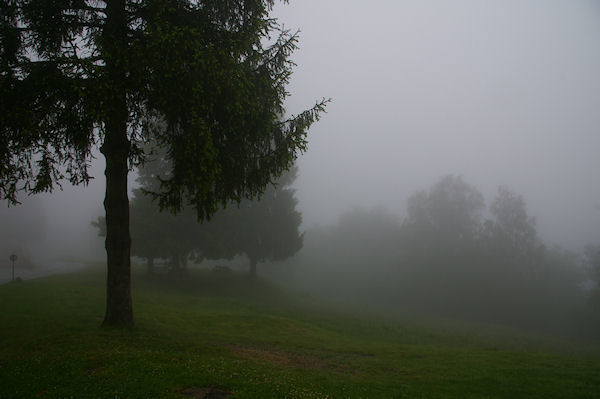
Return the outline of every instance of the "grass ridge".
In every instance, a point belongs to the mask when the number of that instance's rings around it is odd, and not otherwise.
[[[136,323],[132,330],[100,329],[104,300],[104,269],[97,266],[78,272],[0,286],[0,398],[172,398],[209,397],[210,390],[232,398],[592,398],[600,396],[600,359],[595,353],[554,351],[532,335],[521,339],[502,333],[480,336],[448,327],[397,321],[324,307],[310,297],[288,294],[276,285],[263,280],[253,281],[235,273],[225,276],[195,270],[183,281],[146,278],[141,271],[135,271],[133,289]]]

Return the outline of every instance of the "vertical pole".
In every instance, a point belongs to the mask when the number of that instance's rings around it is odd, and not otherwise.
[[[14,276],[14,264],[15,262],[13,258],[12,263],[12,279],[13,283],[15,279]]]

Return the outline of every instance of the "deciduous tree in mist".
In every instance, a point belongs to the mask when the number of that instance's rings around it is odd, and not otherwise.
[[[584,250],[586,264],[590,278],[600,287],[600,245],[587,245]]]
[[[590,290],[588,302],[591,313],[589,317],[592,324],[594,325],[596,332],[600,332],[600,245],[587,245],[584,252],[585,258],[585,262],[589,278],[592,280],[595,285]]]
[[[245,254],[249,258],[251,276],[256,277],[257,262],[282,260],[294,254],[302,247],[303,235],[298,231],[302,220],[301,214],[296,209],[297,200],[291,187],[298,173],[295,166],[281,176],[274,185],[269,185],[259,199],[241,201],[238,205],[232,204],[227,208],[216,212],[210,221],[199,222],[191,208],[185,208],[179,213],[161,212],[159,207],[150,194],[171,169],[169,159],[164,151],[145,146],[145,150],[153,152],[148,155],[145,163],[139,168],[137,181],[141,186],[134,189],[130,207],[131,217],[132,255],[147,259],[149,273],[153,272],[155,258],[171,259],[170,271],[180,275],[185,270],[189,257],[199,262],[203,259],[230,259],[237,255]],[[99,229],[99,235],[106,236],[106,228],[104,216],[91,223]]]
[[[155,258],[171,259],[171,272],[179,273],[186,267],[188,257],[193,249],[202,226],[198,221],[194,210],[190,207],[186,207],[176,214],[169,212],[161,212],[157,203],[148,193],[160,191],[160,181],[168,178],[172,168],[172,162],[169,158],[164,148],[153,148],[152,144],[148,143],[143,148],[146,155],[144,164],[138,168],[138,178],[136,179],[140,186],[133,190],[133,195],[130,206],[132,243],[132,255],[147,259],[148,272],[152,274]]]
[[[486,221],[484,234],[488,240],[487,242],[495,248],[489,248],[496,251],[498,257],[516,259],[522,262],[531,262],[536,255],[539,254],[541,245],[538,240],[535,223],[535,218],[528,216],[523,197],[514,193],[505,187],[499,187],[497,195],[489,208],[494,219]]]
[[[169,177],[161,181],[160,190],[155,194],[161,206],[177,211],[190,203],[200,219],[208,217],[226,202],[256,196],[277,176],[291,166],[298,152],[304,150],[306,131],[324,109],[324,101],[295,117],[282,121],[286,88],[293,63],[288,57],[296,47],[297,37],[284,30],[268,14],[275,0],[249,1],[210,0],[194,1],[71,0],[67,1],[15,0],[0,4],[0,196],[16,204],[18,191],[37,193],[52,190],[55,184],[67,179],[73,184],[88,183],[93,149],[98,145],[106,161],[106,191],[104,203],[106,213],[107,301],[104,325],[132,325],[133,319],[130,286],[130,242],[127,185],[129,168],[141,160],[140,143],[152,139],[166,149],[173,163]],[[157,120],[161,129],[147,128]]]
[[[406,237],[417,246],[424,244],[429,245],[424,250],[430,252],[432,244],[438,253],[443,257],[464,247],[472,245],[479,232],[481,220],[481,213],[485,206],[484,198],[477,188],[467,184],[460,176],[446,175],[427,191],[419,191],[408,199],[407,208],[408,215],[404,227]]]
[[[251,277],[256,277],[258,262],[283,260],[291,256],[301,249],[303,244],[303,235],[298,231],[303,217],[296,209],[297,200],[294,195],[294,190],[290,187],[297,175],[297,170],[295,167],[283,174],[274,186],[269,186],[259,200],[253,201],[248,200],[242,201],[238,207],[231,207],[217,214],[214,221],[216,225],[224,235],[221,239],[221,245],[229,255],[244,254],[248,257],[250,263],[249,268]],[[213,221],[208,224],[209,229]]]
[[[289,281],[316,294],[362,306],[372,306],[394,313],[424,314],[505,324],[560,333],[573,333],[583,325],[578,322],[579,313],[583,315],[584,295],[581,285],[583,278],[578,255],[560,248],[544,246],[538,237],[534,220],[528,213],[524,198],[502,186],[490,206],[490,220],[483,221],[484,200],[478,189],[459,177],[445,176],[428,189],[415,193],[408,201],[407,217],[402,223],[387,212],[353,210],[342,215],[337,225],[309,230],[306,234],[306,244],[291,264],[296,269]],[[600,289],[588,295],[591,312],[600,297]],[[600,326],[597,308],[586,317]]]

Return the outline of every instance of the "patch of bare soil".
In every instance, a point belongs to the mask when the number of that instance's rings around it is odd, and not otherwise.
[[[262,361],[280,366],[289,367],[295,367],[313,369],[329,370],[345,374],[359,374],[359,371],[353,368],[348,364],[340,362],[334,357],[319,357],[305,354],[301,354],[280,350],[275,350],[238,345],[227,345],[237,356],[245,359]]]
[[[189,397],[195,399],[225,399],[232,398],[232,393],[213,387],[209,387],[205,388],[188,388],[180,391],[181,394]]]

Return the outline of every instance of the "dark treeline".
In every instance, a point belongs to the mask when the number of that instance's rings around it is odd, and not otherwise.
[[[131,254],[146,261],[149,275],[167,272],[170,276],[182,277],[190,264],[199,264],[206,260],[230,260],[240,255],[247,259],[250,276],[256,276],[258,262],[283,260],[297,252],[302,246],[303,237],[299,232],[301,214],[295,209],[297,201],[290,185],[294,182],[297,172],[296,166],[284,172],[274,184],[267,187],[259,199],[254,200],[244,199],[237,203],[233,202],[225,209],[216,212],[210,220],[200,223],[195,209],[190,206],[185,207],[177,214],[161,210],[152,193],[158,192],[161,181],[167,179],[171,161],[163,149],[147,147],[148,160],[138,171],[138,188],[134,189],[130,207],[130,219],[132,243]],[[97,227],[101,236],[106,236],[105,217],[99,217],[92,224]]]
[[[432,315],[510,325],[566,334],[590,335],[600,324],[600,293],[597,285],[600,281],[599,247],[589,247],[584,254],[576,254],[557,247],[547,247],[537,235],[535,219],[528,215],[524,198],[504,187],[499,188],[496,196],[488,207],[479,191],[459,177],[445,176],[427,191],[418,191],[407,201],[407,217],[402,220],[382,209],[368,211],[355,209],[342,215],[336,225],[326,228],[315,228],[306,233],[304,248],[277,275],[312,293],[356,304],[367,304],[398,314]]]
[[[176,215],[160,211],[149,193],[168,169],[165,155],[155,154],[154,159],[139,170],[138,184],[131,201],[132,254],[145,260],[150,274],[165,273],[181,277],[191,264],[198,264],[208,259],[220,263],[240,255],[246,257],[251,275],[256,275],[258,262],[275,262],[264,270],[272,277],[315,295],[399,315],[432,316],[495,323],[555,333],[592,337],[600,332],[600,246],[588,246],[582,255],[555,246],[549,247],[538,237],[535,219],[528,214],[524,198],[505,187],[499,187],[495,197],[488,205],[477,188],[467,183],[460,177],[447,175],[427,190],[417,192],[407,201],[406,216],[403,220],[382,208],[367,210],[356,208],[343,214],[334,226],[313,228],[303,235],[299,233],[301,218],[291,186],[296,176],[296,168],[280,177],[277,186],[268,187],[260,201],[246,200],[217,213],[209,222],[199,223],[191,207]],[[100,217],[95,224],[103,235],[103,221]]]

